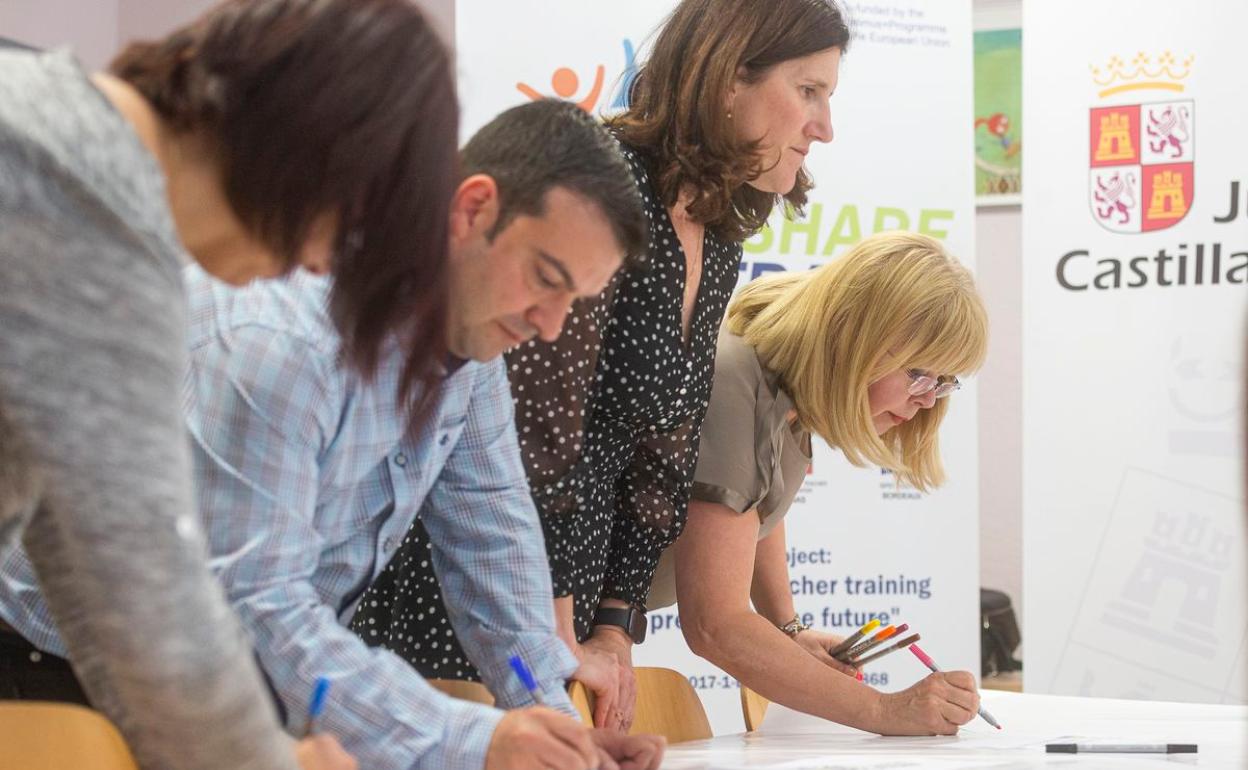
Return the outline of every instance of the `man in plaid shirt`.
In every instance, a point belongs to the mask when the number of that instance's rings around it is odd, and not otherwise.
[[[545,703],[574,716],[563,682],[578,671],[578,662],[555,632],[551,588],[542,535],[520,459],[502,351],[535,335],[554,340],[573,299],[600,293],[627,255],[644,248],[643,217],[632,176],[606,130],[574,106],[552,100],[514,108],[481,130],[461,153],[465,176],[452,203],[446,369],[423,414],[394,404],[404,361],[399,340],[367,384],[341,369],[327,309],[331,286],[306,272],[284,283],[258,284],[244,292],[227,291],[201,276],[188,281],[193,321],[186,409],[194,446],[199,497],[215,559],[231,602],[255,637],[256,652],[287,714],[287,727],[299,729],[317,676],[333,681],[321,725],[367,768],[591,767],[617,759],[657,765],[661,743],[586,729],[555,711],[527,707],[506,712],[440,695],[396,654],[367,646],[347,628],[357,600],[386,564],[418,514],[431,536],[433,561],[456,630],[502,708],[526,707],[534,700],[507,664],[517,654],[534,669]]]

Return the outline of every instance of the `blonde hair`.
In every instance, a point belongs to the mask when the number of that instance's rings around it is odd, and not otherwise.
[[[872,425],[867,386],[899,368],[920,369],[946,375],[967,375],[981,367],[987,348],[987,316],[971,275],[933,238],[903,231],[868,236],[842,257],[811,271],[768,275],[745,285],[728,308],[727,327],[753,347],[765,367],[776,373],[795,403],[800,422],[844,454],[853,465],[874,464],[890,470],[924,492],[945,481],[936,433],[949,405],[943,398],[908,421],[878,436]]]

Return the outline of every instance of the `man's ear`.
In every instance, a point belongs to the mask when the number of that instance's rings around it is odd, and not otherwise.
[[[499,212],[498,188],[494,179],[487,174],[475,174],[463,180],[457,188],[453,196],[450,209],[450,236],[453,241],[463,241],[475,235],[489,232],[497,220]]]

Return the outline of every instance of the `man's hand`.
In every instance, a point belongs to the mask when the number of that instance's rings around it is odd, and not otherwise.
[[[592,738],[600,753],[600,758],[604,757],[611,762],[603,760],[599,770],[608,770],[617,766],[621,770],[656,770],[660,765],[666,746],[666,741],[663,737],[654,735],[625,735],[615,730],[595,729],[592,733]]]
[[[571,717],[543,707],[529,707],[506,712],[494,731],[486,755],[485,770],[585,770],[599,766],[601,762],[599,748],[591,738],[590,730]]]
[[[632,640],[622,629],[614,626],[596,626],[591,636],[581,647],[596,653],[603,653],[611,657],[616,663],[618,682],[618,695],[610,712],[601,712],[601,702],[595,710],[594,719],[595,726],[608,728],[627,733],[633,722],[636,694],[636,685],[631,658]],[[601,722],[599,713],[603,714]]]
[[[333,736],[326,734],[318,734],[299,741],[295,746],[296,759],[302,770],[357,770],[358,765],[355,759],[347,753]]]

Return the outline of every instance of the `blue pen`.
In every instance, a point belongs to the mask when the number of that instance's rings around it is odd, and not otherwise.
[[[537,704],[543,706],[547,705],[539,689],[532,673],[519,655],[515,655],[509,658],[509,664],[524,686],[534,699]]]
[[[319,677],[316,681],[311,701],[309,706],[307,719],[304,734],[304,738],[312,734],[315,730],[315,725],[324,708],[330,687],[330,680],[325,677]]]

